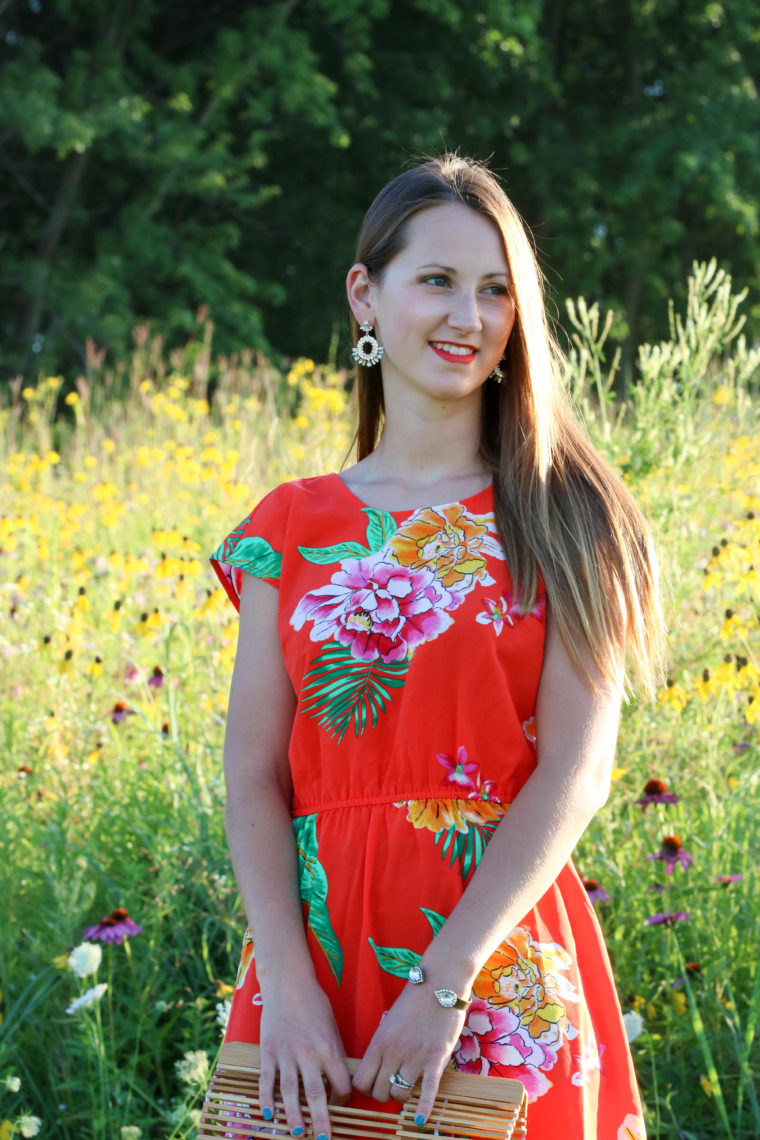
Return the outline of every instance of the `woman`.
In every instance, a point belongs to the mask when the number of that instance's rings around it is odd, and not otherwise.
[[[654,557],[646,524],[633,500],[573,423],[558,377],[558,358],[546,325],[538,266],[520,220],[492,173],[474,161],[447,154],[402,173],[381,191],[366,216],[346,285],[357,339],[358,463],[341,472],[284,483],[268,494],[212,555],[213,564],[240,614],[240,635],[231,687],[225,751],[228,843],[249,924],[226,1039],[261,1042],[261,1110],[270,1115],[278,1076],[289,1129],[298,1137],[307,1126],[297,1102],[300,1077],[318,1140],[329,1138],[328,1099],[396,1108],[419,1081],[419,1124],[428,1117],[445,1066],[520,1079],[528,1090],[530,1139],[638,1140],[645,1135],[640,1102],[608,958],[596,918],[569,855],[609,792],[627,652],[650,692],[660,675],[663,642]],[[344,1057],[362,1058],[352,1082]]]

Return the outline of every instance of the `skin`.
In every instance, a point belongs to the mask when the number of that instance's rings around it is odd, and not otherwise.
[[[419,1112],[429,1115],[440,1079],[461,1032],[467,1012],[443,1008],[433,999],[433,988],[447,987],[466,997],[482,964],[553,883],[589,822],[608,797],[621,702],[621,690],[602,684],[594,694],[571,663],[548,605],[545,648],[537,698],[537,766],[501,820],[460,901],[421,957],[425,985],[407,984],[376,1029],[352,1082],[330,1005],[317,982],[305,939],[289,808],[291,785],[286,749],[297,702],[284,666],[277,630],[277,590],[246,573],[241,594],[239,639],[230,695],[225,751],[227,837],[242,899],[254,933],[257,975],[262,995],[260,1104],[272,1106],[274,1079],[279,1075],[289,1129],[305,1128],[298,1100],[300,1074],[316,1135],[330,1136],[327,1083],[331,1102],[344,1102],[353,1087],[380,1100],[404,1101],[410,1093],[389,1085],[390,1074],[398,1071],[411,1083],[421,1082]],[[409,221],[407,245],[374,283],[363,265],[352,266],[347,279],[348,300],[359,323],[369,319],[386,351],[382,363],[386,418],[382,439],[372,454],[342,474],[348,486],[368,505],[397,510],[454,500],[478,492],[489,480],[477,454],[482,386],[501,357],[515,318],[506,257],[497,227],[464,206],[451,204],[424,210]],[[445,362],[429,348],[432,340],[476,346],[473,363]]]

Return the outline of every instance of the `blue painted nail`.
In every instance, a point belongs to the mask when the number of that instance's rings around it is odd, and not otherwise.
[[[262,1108],[262,1113],[264,1120],[269,1121],[273,1120],[273,1115],[272,1108],[267,1107]]]
[[[422,1126],[425,1122],[425,1117],[423,1113],[418,1113],[415,1119],[415,1124],[418,1126]]]
[[[304,1128],[301,1126],[295,1126],[291,1131],[292,1135],[299,1137],[304,1134]]]
[[[328,1140],[327,1134],[323,1133],[319,1133],[316,1138],[316,1140]]]

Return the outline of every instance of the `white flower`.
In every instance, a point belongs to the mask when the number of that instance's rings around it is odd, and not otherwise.
[[[228,1023],[231,1011],[231,1000],[224,1000],[216,1003],[216,1007],[217,1015],[216,1020],[218,1025],[225,1031]]]
[[[120,1132],[120,1140],[139,1140],[142,1136],[142,1128],[135,1126],[122,1126]]]
[[[154,1011],[159,1014],[163,1013],[170,1008],[170,1003],[160,998],[154,1005]]]
[[[108,988],[107,983],[101,983],[91,988],[78,998],[73,1000],[66,1009],[66,1014],[72,1014],[83,1008],[86,1008],[100,1000]]]
[[[73,950],[66,961],[68,965],[78,978],[83,978],[98,971],[102,957],[102,947],[97,943],[84,942]]]
[[[22,1137],[27,1138],[37,1137],[42,1125],[42,1121],[39,1117],[31,1115],[25,1115],[16,1119],[15,1127],[20,1133]]]
[[[175,1062],[175,1069],[180,1080],[190,1085],[201,1084],[205,1083],[209,1075],[209,1058],[204,1050],[188,1051],[181,1060]]]
[[[623,1019],[625,1027],[626,1036],[629,1043],[633,1042],[642,1032],[644,1027],[641,1015],[637,1011],[633,1010],[624,1014]]]
[[[15,1093],[19,1091],[21,1084],[19,1076],[9,1076],[4,1079],[5,1088],[8,1092]]]

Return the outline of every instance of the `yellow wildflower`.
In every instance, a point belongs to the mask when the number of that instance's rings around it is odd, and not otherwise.
[[[688,702],[689,698],[688,692],[680,685],[675,682],[660,690],[657,699],[659,705],[669,705],[676,712],[680,713]]]
[[[714,404],[720,406],[726,405],[731,403],[733,399],[733,392],[731,388],[726,385],[719,385],[714,391],[712,399]]]
[[[709,1079],[703,1074],[701,1074],[699,1080],[700,1080],[700,1084],[703,1090],[708,1097],[712,1097],[714,1093],[713,1087]]]

